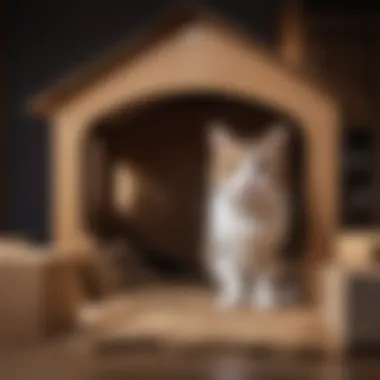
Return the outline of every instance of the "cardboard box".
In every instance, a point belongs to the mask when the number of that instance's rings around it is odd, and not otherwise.
[[[69,330],[75,327],[78,308],[83,300],[83,295],[80,278],[77,273],[77,265],[71,257],[65,257],[51,252],[47,249],[38,248],[23,242],[0,243],[0,343],[36,340],[45,337],[50,334]]]
[[[332,265],[322,270],[320,283],[322,288],[322,294],[320,306],[321,317],[326,327],[330,333],[342,347],[351,348],[380,346],[380,267],[374,266],[363,267],[359,268],[347,267],[340,265]]]
[[[370,265],[370,264],[380,260],[378,253],[380,245],[380,231],[369,230],[359,231],[353,230],[349,231],[344,231],[339,234],[336,241],[336,254],[335,258],[337,262],[345,266],[356,267],[363,267]]]

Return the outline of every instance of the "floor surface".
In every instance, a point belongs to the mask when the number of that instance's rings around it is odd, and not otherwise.
[[[124,379],[139,380],[154,380],[158,379],[177,380],[183,379],[226,380],[365,380],[380,380],[380,359],[332,360],[317,360],[311,359],[295,360],[288,358],[261,358],[244,351],[217,353],[204,351],[199,353],[185,354],[175,351],[168,351],[164,353],[141,353],[121,352],[110,355],[103,355],[92,351],[89,341],[82,338],[74,338],[70,340],[48,343],[37,347],[20,347],[0,351],[0,378],[6,380],[37,380],[41,379],[56,380],[120,380]]]
[[[319,316],[313,308],[302,306],[271,310],[253,310],[249,308],[237,310],[221,311],[215,307],[213,295],[205,289],[192,286],[161,286],[120,295],[108,300],[101,304],[94,304],[83,310],[82,317],[83,327],[97,337],[98,342],[109,346],[118,344],[131,342],[138,343],[150,341],[173,347],[206,346],[218,344],[222,345],[255,346],[273,346],[286,349],[313,349],[323,348],[333,343],[329,335],[322,326]]]
[[[255,380],[380,380],[380,361],[367,359],[343,361],[337,357],[308,355],[287,355],[285,351],[274,356],[265,351],[253,350],[249,343],[274,343],[288,347],[320,344],[328,339],[321,327],[314,311],[306,308],[294,308],[277,311],[256,312],[251,310],[240,310],[224,313],[216,310],[212,301],[212,295],[203,289],[183,286],[170,287],[157,287],[120,295],[101,303],[93,304],[83,309],[81,316],[80,332],[34,345],[9,345],[0,349],[0,380],[11,380],[109,380],[116,379],[147,380],[152,379],[179,380],[183,379],[238,380],[250,379]],[[161,348],[140,344],[148,339],[164,342]]]

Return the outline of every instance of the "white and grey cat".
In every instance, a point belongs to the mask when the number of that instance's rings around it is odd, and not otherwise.
[[[264,308],[276,306],[278,301],[275,283],[279,268],[279,254],[289,227],[289,214],[287,184],[285,170],[285,149],[288,135],[282,126],[270,127],[266,134],[253,140],[237,138],[231,134],[226,126],[214,123],[211,127],[211,162],[206,241],[206,259],[207,269],[212,278],[218,293],[218,306],[225,308],[234,307],[243,304]]]

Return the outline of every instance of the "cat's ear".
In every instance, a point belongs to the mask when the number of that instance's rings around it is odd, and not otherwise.
[[[209,136],[209,140],[211,145],[211,148],[219,151],[228,149],[234,146],[234,142],[227,124],[222,121],[216,120],[209,123],[207,130]]]

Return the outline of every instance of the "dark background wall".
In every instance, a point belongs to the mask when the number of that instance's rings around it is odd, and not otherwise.
[[[173,6],[173,1],[163,0],[141,0],[137,1],[113,0],[104,1],[96,0],[8,0],[5,9],[5,43],[4,47],[5,65],[4,71],[5,83],[5,214],[4,222],[6,231],[17,234],[23,233],[36,240],[43,241],[49,238],[49,130],[46,125],[27,114],[25,108],[28,98],[43,88],[52,84],[67,73],[96,57],[111,46],[151,21],[168,7]],[[265,42],[272,43],[275,36],[277,11],[280,0],[212,0],[203,2],[244,25]]]

